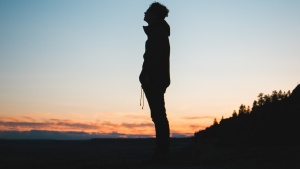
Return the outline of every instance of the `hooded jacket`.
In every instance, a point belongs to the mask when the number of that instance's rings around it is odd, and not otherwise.
[[[143,27],[146,34],[148,38],[145,45],[145,52],[143,56],[144,60],[142,70],[139,79],[141,83],[143,88],[146,86],[154,86],[165,91],[170,84],[170,65],[169,67],[170,49],[169,39],[170,33],[170,28],[168,24],[165,20],[161,20],[153,23],[148,26]]]

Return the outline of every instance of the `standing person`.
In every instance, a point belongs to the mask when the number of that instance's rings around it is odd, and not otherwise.
[[[170,48],[169,40],[170,32],[170,28],[167,22],[164,20],[168,15],[169,10],[163,5],[157,2],[153,2],[150,6],[145,13],[144,19],[149,25],[143,27],[146,34],[148,38],[146,42],[145,48],[145,52],[143,56],[144,60],[142,70],[139,79],[148,102],[151,112],[151,117],[153,122],[154,122],[156,134],[156,149],[153,157],[155,161],[162,162],[167,161],[169,157],[170,135],[169,123],[167,118],[164,99],[164,94],[167,88],[170,84],[170,70],[169,66]]]

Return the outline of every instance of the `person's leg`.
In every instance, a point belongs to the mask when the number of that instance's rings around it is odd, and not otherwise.
[[[156,147],[155,158],[157,158],[160,160],[167,160],[169,155],[170,133],[169,124],[166,113],[164,98],[164,91],[158,90],[154,88],[144,88],[144,90],[151,112],[151,117],[153,122],[154,122],[156,134]]]

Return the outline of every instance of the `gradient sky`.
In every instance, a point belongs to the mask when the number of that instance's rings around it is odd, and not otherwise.
[[[146,100],[144,110],[139,106],[140,86],[138,79],[143,60],[144,46],[146,37],[141,26],[147,25],[143,20],[144,12],[153,1],[147,0],[42,0],[0,0],[0,130],[30,130],[34,129],[64,131],[78,131],[108,133],[115,132],[130,134],[153,134],[154,130]],[[212,124],[214,118],[228,117],[242,104],[251,105],[259,93],[271,94],[273,90],[293,90],[300,81],[300,0],[189,0],[185,1],[173,0],[161,0],[169,8],[170,12],[166,19],[171,27],[171,85],[166,92],[166,106],[172,133],[190,134]]]

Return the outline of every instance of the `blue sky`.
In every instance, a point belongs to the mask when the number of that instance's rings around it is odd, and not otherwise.
[[[98,1],[60,0],[9,0],[1,0],[0,5],[0,115],[1,121],[23,121],[44,122],[51,119],[69,120],[73,122],[105,124],[109,123],[118,124],[130,123],[139,124],[151,123],[147,102],[144,111],[139,107],[140,87],[138,78],[143,60],[144,45],[146,37],[141,26],[147,25],[143,20],[144,12],[153,1],[143,0],[104,0]],[[185,1],[173,0],[158,1],[170,8],[169,17],[165,18],[171,27],[171,85],[166,92],[166,104],[172,132],[183,132],[183,128],[191,133],[212,123],[213,118],[229,117],[240,104],[251,105],[260,92],[269,94],[274,90],[292,90],[300,81],[300,47],[300,1],[294,0],[205,0],[189,0]],[[9,126],[1,126],[0,129],[7,130]],[[107,128],[106,132],[114,132]],[[137,133],[143,133],[141,128]],[[123,118],[129,116],[135,118]],[[185,126],[195,126],[190,128]]]

